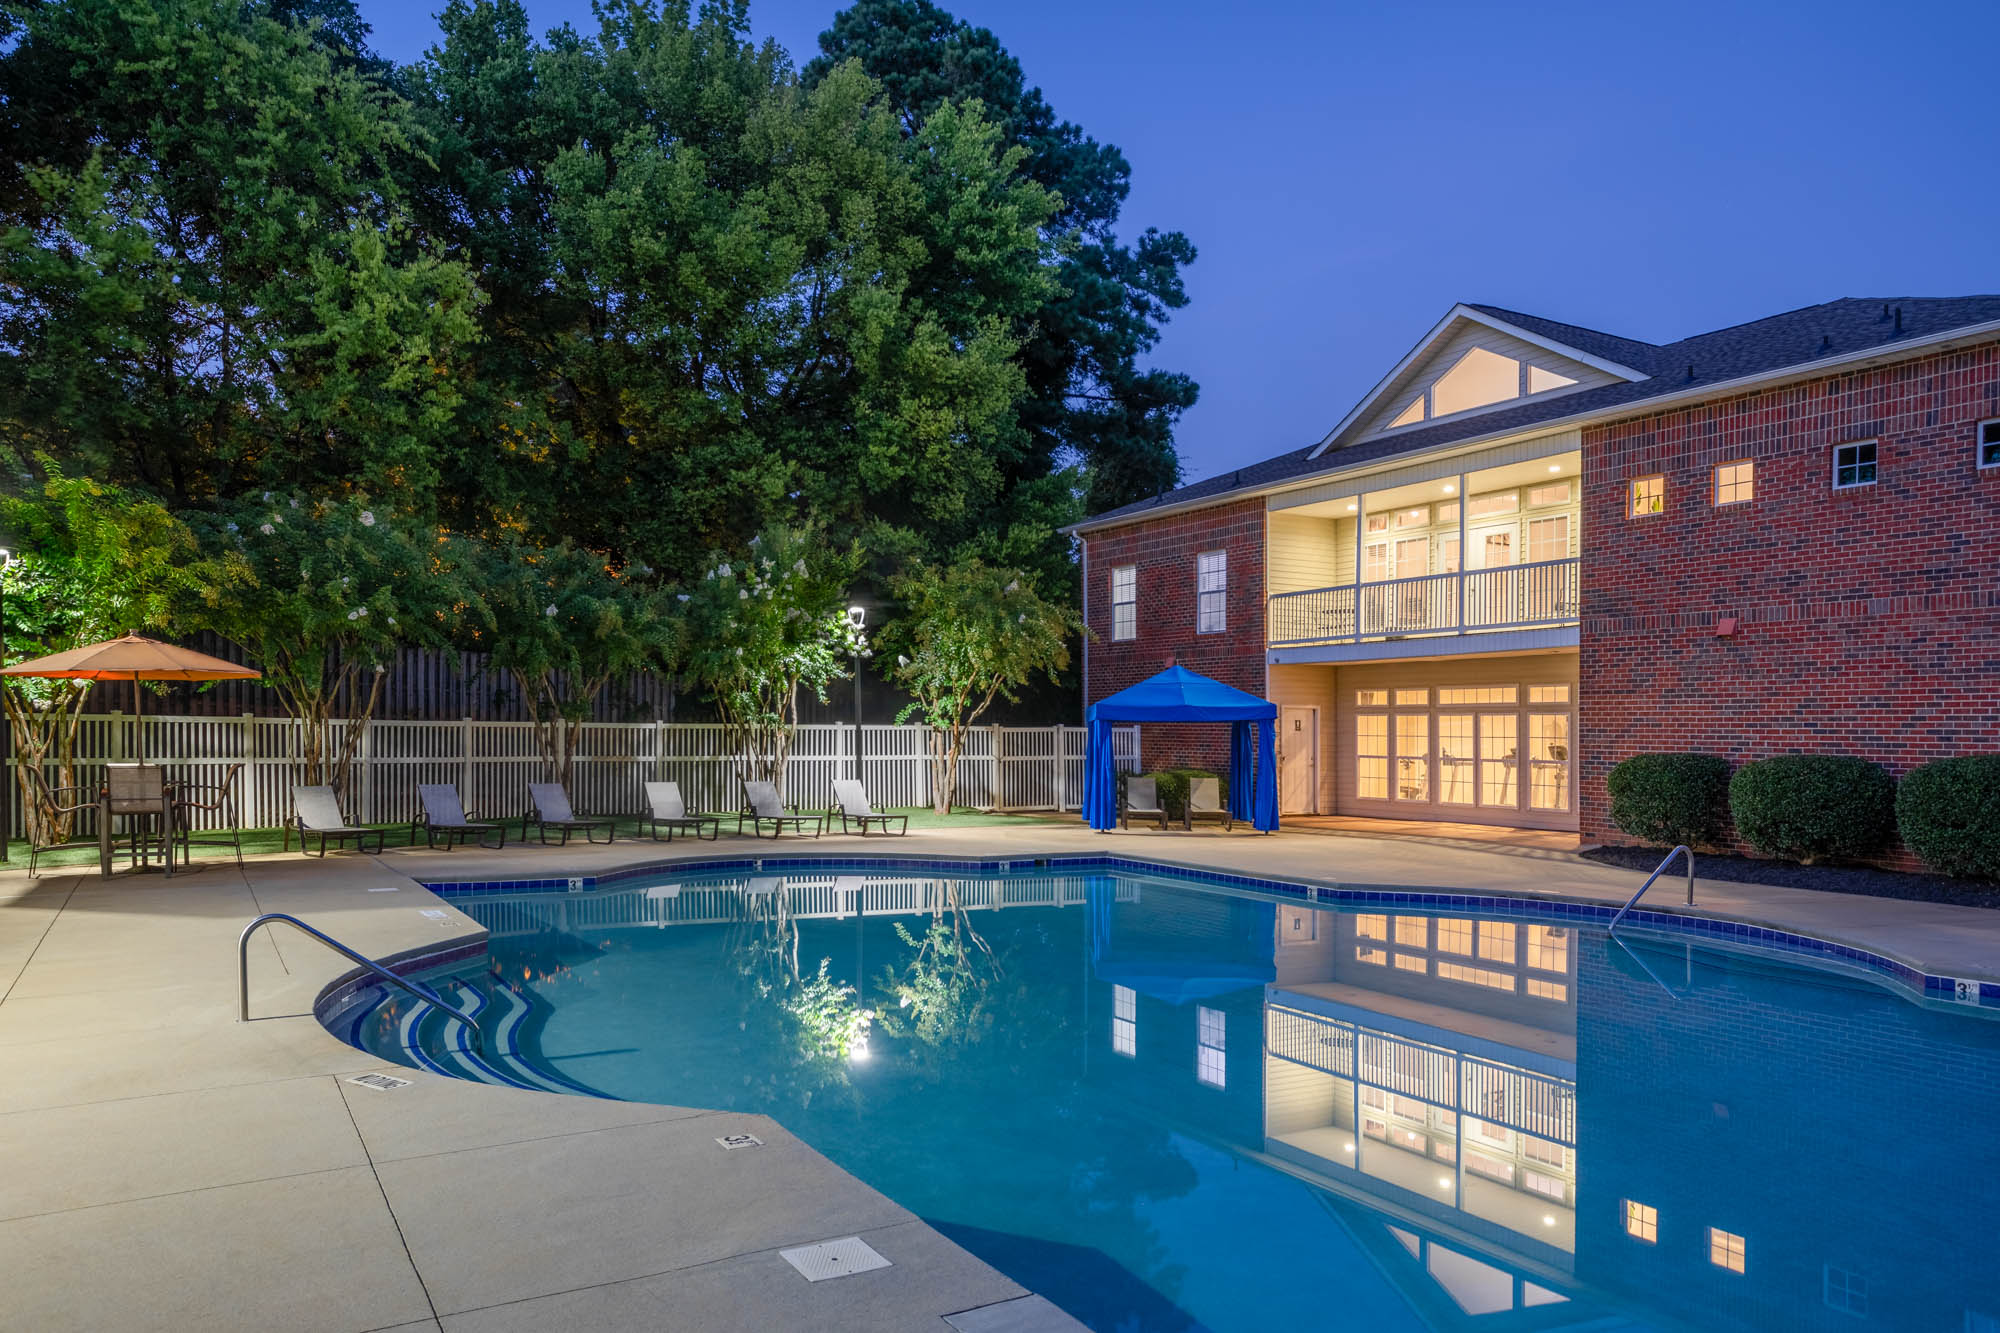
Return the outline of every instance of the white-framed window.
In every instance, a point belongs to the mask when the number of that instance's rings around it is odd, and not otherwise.
[[[1197,557],[1197,633],[1220,633],[1226,630],[1227,564],[1225,551],[1218,550],[1199,553]]]
[[[1565,559],[1570,556],[1569,516],[1564,514],[1550,517],[1531,519],[1528,523],[1527,553],[1529,563]]]
[[[2000,419],[1981,422],[1977,428],[1977,465],[1981,468],[1991,468],[2000,467]]]
[[[1573,385],[1579,381],[1554,370],[1476,346],[1469,349],[1425,391],[1416,395],[1388,424],[1388,428],[1417,424],[1426,420]]]
[[[1110,571],[1113,640],[1118,641],[1136,639],[1136,566],[1114,566]]]
[[[1631,479],[1628,506],[1628,516],[1634,518],[1660,514],[1664,509],[1664,477],[1658,474]]]
[[[1713,481],[1712,502],[1717,507],[1747,502],[1754,498],[1754,463],[1750,460],[1738,460],[1717,465],[1714,470]]]
[[[1823,1302],[1828,1307],[1863,1318],[1869,1314],[1868,1284],[1865,1275],[1828,1263],[1823,1267]]]
[[[1226,1087],[1226,1016],[1222,1011],[1198,1005],[1197,1079],[1203,1084],[1217,1088]]]
[[[1710,1263],[1738,1274],[1745,1272],[1746,1264],[1746,1242],[1743,1236],[1710,1226],[1708,1230]]]
[[[1112,1027],[1112,1043],[1115,1053],[1127,1056],[1136,1056],[1136,992],[1130,988],[1123,986],[1114,986],[1113,996],[1114,1004]]]
[[[1533,506],[1568,504],[1571,498],[1571,484],[1566,481],[1530,488],[1528,492],[1528,505]]]
[[[1624,1227],[1627,1234],[1633,1238],[1649,1244],[1658,1243],[1658,1215],[1655,1207],[1627,1199],[1623,1201]]]
[[[1875,484],[1877,477],[1878,450],[1876,441],[1870,440],[1835,446],[1833,451],[1832,472],[1832,485],[1834,489],[1853,489]]]
[[[1388,799],[1389,738],[1387,713],[1361,713],[1354,715],[1356,742],[1356,795],[1362,799]]]

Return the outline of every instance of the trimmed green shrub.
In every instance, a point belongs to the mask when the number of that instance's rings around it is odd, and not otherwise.
[[[1628,758],[1611,769],[1607,777],[1611,821],[1622,831],[1647,843],[1668,847],[1683,843],[1692,847],[1713,844],[1719,836],[1729,791],[1729,764],[1717,756],[1687,753],[1645,753]]]
[[[1729,806],[1738,834],[1761,854],[1809,863],[1829,859],[1860,859],[1882,851],[1894,833],[1895,783],[1879,765],[1847,756],[1787,755],[1745,764],[1729,783]]]
[[[1206,770],[1194,769],[1170,769],[1157,771],[1149,775],[1156,779],[1158,793],[1162,807],[1171,819],[1183,819],[1191,782],[1194,778],[1217,778],[1217,774]],[[1226,789],[1223,794],[1226,801]]]
[[[1903,840],[1919,858],[1939,872],[1954,876],[2000,879],[2000,754],[1942,759],[1917,767],[1901,780],[1896,799],[1897,825]]]

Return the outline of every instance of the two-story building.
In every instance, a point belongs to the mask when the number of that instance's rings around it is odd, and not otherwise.
[[[1177,662],[1280,704],[1281,811],[1580,830],[1588,840],[1617,840],[1606,815],[1605,772],[1642,750],[1703,751],[1737,762],[1783,752],[1848,753],[1903,771],[1927,759],[2000,747],[2000,297],[1844,299],[1659,346],[1488,306],[1457,305],[1318,442],[1079,523],[1087,619],[1086,704]],[[1141,734],[1146,766],[1226,767],[1224,735],[1150,725]]]

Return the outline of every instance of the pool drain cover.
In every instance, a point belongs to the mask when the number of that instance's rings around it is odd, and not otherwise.
[[[848,1237],[782,1250],[780,1255],[809,1281],[816,1282],[892,1266],[890,1262],[857,1237]]]
[[[368,1073],[347,1079],[349,1083],[381,1091],[391,1091],[412,1085],[412,1081],[381,1073]]]

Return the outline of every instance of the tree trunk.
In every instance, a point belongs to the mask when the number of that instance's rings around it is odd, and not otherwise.
[[[30,840],[42,846],[69,840],[74,831],[74,816],[56,814],[50,803],[40,798],[40,789],[30,784],[26,771],[31,767],[44,772],[52,762],[56,767],[56,780],[48,786],[56,788],[76,786],[75,743],[81,723],[81,710],[91,691],[88,681],[65,689],[52,708],[37,710],[14,690],[0,688],[0,703],[4,703],[6,723],[13,730],[15,767],[13,774],[23,826]],[[8,837],[11,831],[0,829],[0,837]]]

